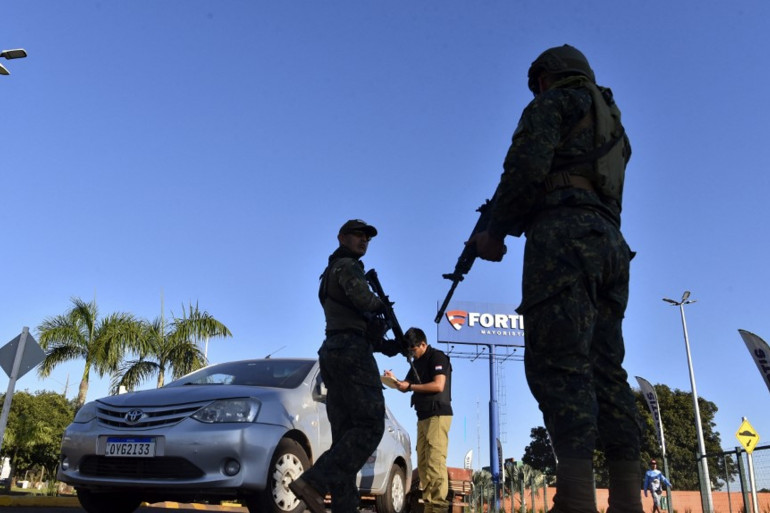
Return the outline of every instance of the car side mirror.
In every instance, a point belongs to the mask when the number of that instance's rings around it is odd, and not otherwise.
[[[319,402],[326,403],[327,392],[328,392],[327,388],[321,379],[318,379],[313,391],[313,399]]]

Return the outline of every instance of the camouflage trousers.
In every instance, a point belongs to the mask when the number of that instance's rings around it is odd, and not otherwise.
[[[333,513],[350,513],[358,511],[360,499],[356,483],[356,475],[379,444],[384,432],[385,407],[378,367],[370,346],[364,337],[350,333],[328,336],[318,353],[321,374],[327,389],[326,408],[332,434],[332,447],[320,456],[313,466],[301,476],[321,493],[330,492],[332,499],[331,508]]]
[[[627,381],[627,374],[622,365],[625,353],[622,331],[622,322],[627,303],[630,261],[633,255],[618,228],[598,213],[579,208],[559,208],[540,215],[527,230],[524,263],[522,304],[516,311],[526,317],[525,342],[525,371],[529,387],[538,403],[558,458],[591,459],[597,440],[601,442],[608,460],[638,460],[640,455],[641,424],[633,393]]]

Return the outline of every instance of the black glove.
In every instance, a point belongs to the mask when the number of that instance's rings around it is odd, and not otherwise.
[[[388,331],[389,327],[387,323],[384,318],[378,317],[372,317],[367,324],[367,328],[366,335],[369,340],[374,344],[383,340],[386,332]]]
[[[379,349],[375,348],[375,350],[389,357],[395,356],[401,353],[401,349],[400,344],[393,340],[382,339],[380,345]]]

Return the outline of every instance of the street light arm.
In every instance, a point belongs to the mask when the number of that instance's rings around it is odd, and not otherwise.
[[[680,304],[680,303],[671,299],[667,298],[662,298],[662,300],[676,306],[679,306]]]

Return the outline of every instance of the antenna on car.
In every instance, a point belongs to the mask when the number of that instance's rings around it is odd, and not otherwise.
[[[285,348],[286,347],[285,345],[280,348],[276,350],[271,353],[270,353],[264,358],[266,359],[270,359],[272,355]]]

